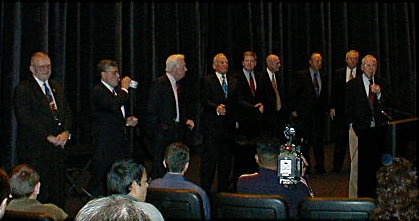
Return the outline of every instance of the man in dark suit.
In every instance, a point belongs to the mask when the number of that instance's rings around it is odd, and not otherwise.
[[[279,139],[280,143],[285,143],[286,139],[283,132],[286,124],[289,117],[289,113],[285,104],[285,97],[286,91],[283,79],[278,72],[281,65],[280,59],[277,55],[271,54],[266,57],[266,61],[267,67],[265,72],[261,75],[262,84],[264,84],[266,94],[264,97],[264,111],[262,119],[262,134],[268,137],[274,137]]]
[[[187,104],[188,100],[186,99],[188,91],[184,90],[186,88],[181,88],[182,83],[179,81],[184,77],[187,70],[183,54],[175,54],[168,57],[166,61],[166,74],[156,79],[150,89],[147,105],[146,114],[146,129],[150,138],[150,152],[153,158],[151,177],[155,178],[163,176],[165,173],[162,162],[163,162],[163,154],[165,147],[174,142],[183,142],[183,138],[185,133],[185,127],[191,130],[195,127],[194,122],[187,109]]]
[[[42,202],[48,201],[63,207],[64,195],[63,187],[65,186],[64,176],[65,168],[65,158],[64,147],[70,137],[71,119],[71,110],[64,96],[64,91],[59,83],[49,79],[51,72],[51,61],[48,55],[42,52],[38,52],[32,55],[30,69],[32,76],[22,82],[15,88],[14,99],[14,105],[18,123],[18,137],[17,141],[18,151],[19,163],[29,164],[36,168],[43,177],[49,177],[43,181],[42,189],[43,195],[39,197]]]
[[[233,180],[234,186],[236,183],[239,176],[244,173],[249,173],[257,171],[258,166],[253,159],[256,152],[255,139],[261,136],[261,119],[264,108],[262,102],[265,94],[264,89],[260,75],[254,71],[257,63],[257,57],[255,52],[251,51],[247,51],[243,53],[242,70],[241,70],[231,75],[237,79],[239,93],[243,102],[245,102],[253,106],[253,108],[249,108],[242,106],[237,109],[238,133],[237,140],[240,144],[236,149],[235,154]]]
[[[309,149],[312,145],[316,163],[315,166],[316,172],[321,174],[325,173],[324,162],[323,137],[324,133],[325,117],[328,110],[327,91],[327,86],[326,77],[322,76],[320,70],[322,66],[322,55],[316,52],[311,54],[309,61],[309,68],[304,70],[298,71],[293,78],[292,85],[290,91],[290,106],[291,114],[295,119],[298,137],[302,137],[304,141],[302,145],[302,152],[306,159],[310,159],[309,154]]]
[[[121,81],[117,62],[112,60],[101,60],[97,66],[98,72],[100,76],[100,82],[93,88],[91,97],[92,99],[92,132],[94,151],[90,172],[91,172],[91,179],[88,190],[95,196],[106,195],[106,174],[113,162],[118,159],[127,157],[131,157],[132,151],[128,147],[126,139],[126,126],[135,127],[139,119],[133,116],[127,117],[125,106],[128,101],[129,86],[132,80],[126,75]]]
[[[383,82],[375,75],[377,70],[377,59],[371,55],[366,55],[362,60],[361,67],[363,74],[348,82],[346,90],[345,112],[349,123],[352,123],[352,126],[358,138],[358,197],[376,197],[375,191],[376,185],[376,180],[375,175],[380,166],[382,154],[386,152],[386,142],[387,120],[384,114],[381,113],[383,103],[388,96],[383,87]]]
[[[213,63],[213,68],[215,72],[207,75],[203,78],[201,90],[201,98],[203,109],[202,117],[204,138],[204,148],[201,159],[201,187],[210,195],[216,168],[217,166],[218,174],[218,192],[228,192],[231,184],[230,174],[232,167],[232,153],[234,144],[236,125],[236,120],[235,116],[237,107],[239,100],[238,87],[236,79],[227,74],[228,70],[228,59],[224,54],[220,53],[214,56]]]
[[[346,151],[346,146],[349,140],[349,126],[346,119],[344,108],[345,100],[345,91],[346,83],[350,80],[362,74],[361,70],[357,66],[359,58],[359,53],[355,50],[351,50],[346,53],[346,62],[347,66],[343,68],[337,69],[332,77],[332,90],[329,115],[333,121],[333,130],[335,134],[335,145],[333,161],[333,171],[338,172],[341,170],[343,163]]]

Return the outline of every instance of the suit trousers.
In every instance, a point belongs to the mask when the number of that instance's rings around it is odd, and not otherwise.
[[[355,131],[358,137],[358,197],[367,197],[376,198],[375,190],[377,181],[376,180],[376,173],[381,165],[381,159],[382,155],[386,152],[386,127],[372,127],[374,128],[360,129],[356,129]]]
[[[174,125],[153,137],[150,146],[149,150],[152,156],[152,163],[151,178],[154,179],[163,176],[166,172],[166,171],[163,165],[164,153],[165,148],[174,142],[183,142],[183,137],[185,128],[179,124],[174,124]]]
[[[211,188],[214,178],[216,169],[218,175],[217,180],[218,178],[217,192],[226,192],[230,191],[231,182],[232,156],[232,150],[235,144],[230,136],[218,133],[213,131],[215,133],[205,133],[204,144],[204,149],[201,156],[201,186],[209,195],[211,192]]]
[[[44,203],[52,203],[56,205],[61,208],[64,208],[65,198],[65,185],[66,187],[65,178],[65,170],[66,166],[65,163],[66,161],[64,152],[54,152],[49,154],[48,158],[24,159],[20,159],[18,162],[30,165],[37,171],[40,176],[41,188],[38,200]]]

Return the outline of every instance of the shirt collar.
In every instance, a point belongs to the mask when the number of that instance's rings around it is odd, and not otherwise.
[[[163,178],[165,179],[176,180],[186,180],[186,176],[185,178],[184,175],[180,174],[166,173]]]
[[[109,89],[113,94],[114,88],[112,86],[105,82],[106,81],[101,80],[102,84],[104,84],[107,89],[108,87],[108,91]]]

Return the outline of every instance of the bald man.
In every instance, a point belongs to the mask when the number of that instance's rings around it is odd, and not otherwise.
[[[38,52],[32,55],[29,68],[32,74],[29,78],[23,81],[15,88],[14,95],[14,105],[18,122],[18,137],[17,142],[19,163],[29,164],[36,168],[42,176],[46,178],[41,186],[43,194],[40,197],[40,201],[44,202],[46,201],[51,202],[59,206],[63,206],[64,193],[63,188],[65,186],[64,177],[64,166],[65,159],[64,148],[70,136],[71,118],[71,110],[64,96],[64,92],[62,86],[57,82],[50,79],[52,70],[51,61],[48,55],[42,52]]]
[[[286,124],[288,119],[289,113],[285,104],[285,97],[286,91],[284,82],[283,77],[279,72],[281,65],[281,61],[279,57],[275,54],[271,54],[266,57],[266,64],[267,68],[262,75],[261,79],[263,84],[265,85],[265,89],[264,104],[265,110],[262,117],[262,134],[263,134],[269,137],[275,137],[279,139],[281,143],[285,142],[285,138],[283,133],[284,129],[284,125]]]

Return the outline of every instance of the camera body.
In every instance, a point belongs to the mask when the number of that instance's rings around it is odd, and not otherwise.
[[[303,165],[303,161],[301,151],[301,146],[296,144],[295,143],[295,128],[291,126],[287,125],[284,131],[285,137],[287,138],[287,142],[281,145],[278,157],[278,168],[277,173],[279,180],[280,184],[294,184],[300,181],[302,175]]]

